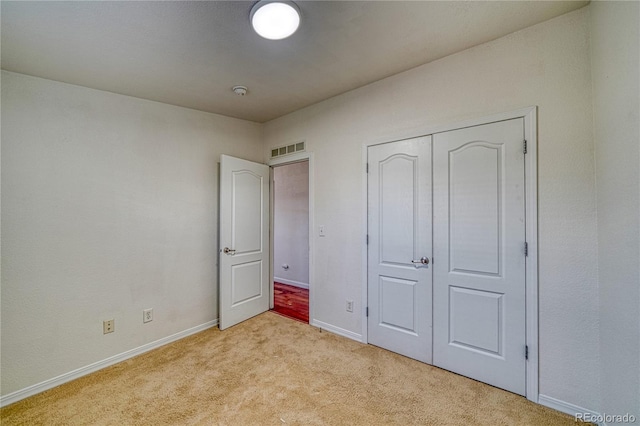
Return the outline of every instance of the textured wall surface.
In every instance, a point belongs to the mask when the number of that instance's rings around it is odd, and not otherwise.
[[[253,123],[21,75],[2,72],[2,318],[2,395],[12,392],[190,328],[217,319],[217,213],[218,161],[221,153],[260,160],[259,126]],[[102,321],[114,318],[115,333],[102,334]],[[142,325],[142,309],[154,308],[153,322]]]
[[[309,166],[307,161],[273,168],[275,185],[274,192],[274,279],[286,283],[294,282],[308,286],[309,282]],[[288,269],[283,269],[282,264],[289,265]]]
[[[420,134],[430,127],[534,105],[538,106],[538,125],[540,376],[540,393],[587,408],[599,407],[598,310],[596,213],[588,8],[584,8],[496,40],[391,77],[320,103],[265,124],[265,159],[271,147],[306,139],[308,151],[314,152],[315,176],[315,222],[326,225],[326,238],[312,237],[315,249],[314,302],[316,319],[356,333],[362,333],[361,303],[356,303],[355,313],[344,312],[344,299],[362,300],[363,279],[362,256],[365,194],[363,190],[363,143],[389,141]]]
[[[598,221],[598,270],[600,294],[600,336],[602,403],[601,411],[610,414],[633,413],[640,423],[640,181],[640,129],[639,40],[640,2],[593,2],[591,6],[591,33],[595,139]]]

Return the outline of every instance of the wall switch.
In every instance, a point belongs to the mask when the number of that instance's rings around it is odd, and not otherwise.
[[[353,303],[355,303],[351,300],[347,300],[346,303],[346,311],[349,312],[353,312]]]
[[[106,334],[114,332],[114,324],[115,320],[113,319],[109,320],[107,320],[103,321],[103,334]]]
[[[325,229],[324,225],[320,225],[318,229],[319,235],[321,237],[325,237]]]
[[[153,310],[154,309],[151,308],[143,310],[143,323],[151,322],[153,319]]]

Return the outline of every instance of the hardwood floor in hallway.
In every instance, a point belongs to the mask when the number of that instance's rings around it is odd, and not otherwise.
[[[303,322],[308,323],[309,321],[309,290],[276,282],[274,282],[274,306],[273,311],[281,315]]]

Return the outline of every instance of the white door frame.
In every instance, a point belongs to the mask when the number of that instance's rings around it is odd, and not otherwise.
[[[414,130],[409,134],[399,132],[396,139],[387,137],[365,143],[362,147],[362,207],[363,211],[362,276],[362,306],[367,307],[368,280],[367,249],[366,237],[368,230],[367,169],[367,153],[370,146],[439,133],[469,127],[517,118],[524,118],[524,132],[527,143],[527,152],[525,156],[525,182],[526,224],[525,237],[528,244],[528,255],[526,265],[526,344],[529,350],[526,366],[526,396],[528,400],[538,403],[539,368],[538,309],[538,254],[537,181],[537,105],[525,108],[445,125],[427,127]],[[366,312],[363,308],[361,316],[362,332],[362,342],[368,344]]]
[[[308,161],[309,183],[308,193],[309,211],[309,278],[309,324],[313,322],[315,310],[313,302],[314,298],[314,265],[315,255],[314,222],[314,164],[312,152],[300,152],[279,158],[269,160],[266,164],[271,167],[270,186],[270,197],[271,201],[269,242],[270,246],[270,309],[273,309],[274,303],[274,290],[273,286],[274,278],[273,262],[274,250],[274,225],[274,206],[273,199],[274,195],[273,174],[273,167],[305,161]]]

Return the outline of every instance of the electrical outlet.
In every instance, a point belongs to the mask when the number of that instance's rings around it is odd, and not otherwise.
[[[114,332],[115,328],[114,329],[115,324],[115,320],[113,319],[109,320],[107,320],[103,321],[103,334],[106,334]]]
[[[153,319],[153,310],[154,309],[151,308],[143,310],[143,323],[151,322]]]
[[[353,303],[355,303],[351,300],[347,300],[346,303],[346,311],[349,312],[353,312]]]

